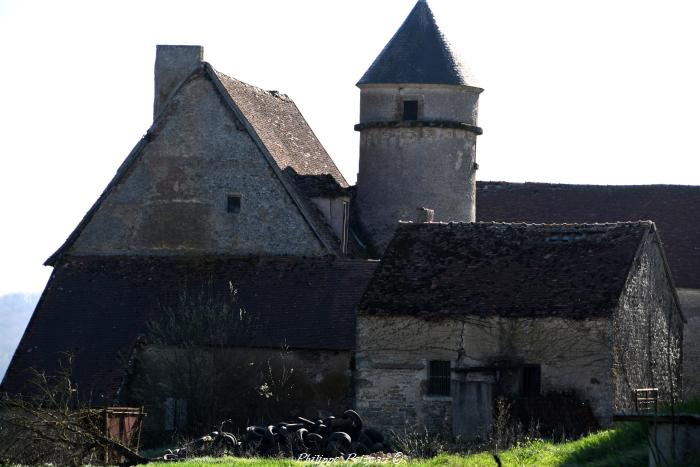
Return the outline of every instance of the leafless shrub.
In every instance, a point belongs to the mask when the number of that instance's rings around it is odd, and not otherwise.
[[[26,465],[50,464],[63,465],[76,465],[108,463],[117,458],[124,459],[130,464],[148,462],[129,448],[110,438],[104,433],[104,419],[98,415],[104,412],[93,408],[81,401],[77,388],[71,380],[69,361],[56,376],[50,376],[34,370],[31,380],[31,388],[27,395],[12,395],[4,394],[0,403],[0,464],[5,465],[21,464]]]
[[[518,420],[512,416],[512,403],[507,399],[499,396],[496,400],[496,404],[494,412],[494,422],[488,440],[488,445],[493,454],[496,455],[500,452],[504,451],[521,442],[540,438],[538,424],[532,424],[526,427]]]
[[[128,404],[145,406],[151,415],[149,423],[154,424],[165,411],[164,402],[166,398],[182,401],[187,405],[185,419],[176,427],[178,435],[196,435],[213,430],[221,419],[231,419],[235,427],[244,429],[248,425],[288,415],[302,415],[302,402],[314,398],[318,389],[309,380],[293,368],[290,357],[292,353],[288,348],[242,350],[250,330],[255,327],[257,317],[239,304],[237,288],[230,282],[223,287],[212,280],[202,285],[199,291],[183,291],[173,305],[163,306],[158,316],[148,322],[146,335],[131,361],[128,387],[126,391]],[[166,439],[147,439],[151,444],[162,443]]]
[[[390,435],[392,449],[410,457],[419,458],[431,458],[447,451],[448,444],[444,437],[438,433],[431,433],[425,426],[423,430],[407,429],[399,431],[391,430]]]

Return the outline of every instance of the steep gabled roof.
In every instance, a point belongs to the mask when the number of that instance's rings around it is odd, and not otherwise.
[[[477,182],[476,215],[478,221],[545,223],[593,223],[646,220],[652,220],[658,228],[676,286],[684,288],[700,288],[700,186],[658,185],[617,186],[494,182]]]
[[[266,91],[236,80],[214,70],[207,62],[202,64],[219,90],[225,94],[226,100],[235,114],[248,128],[249,132],[265,156],[270,158],[273,168],[308,221],[310,226],[331,254],[339,254],[339,240],[323,215],[311,200],[310,195],[334,197],[349,186],[291,99],[276,92]],[[327,187],[333,184],[338,186],[331,189]],[[328,175],[333,177],[329,184]],[[313,191],[307,188],[313,186]]]
[[[298,258],[174,257],[74,257],[57,264],[16,352],[3,383],[3,389],[13,392],[20,391],[26,380],[25,370],[31,367],[51,372],[56,371],[61,352],[73,352],[73,377],[83,391],[92,391],[94,400],[111,402],[124,377],[129,357],[138,338],[146,332],[146,323],[178,304],[183,292],[194,299],[204,293],[212,297],[228,296],[229,282],[237,289],[236,307],[243,309],[247,317],[238,328],[231,330],[229,342],[232,346],[305,349],[351,350],[355,342],[355,309],[377,262],[326,258],[306,259]]]
[[[318,177],[323,185],[327,176],[331,176],[339,188],[347,188],[348,184],[337,167],[313,132],[295,104],[288,96],[274,91],[266,91],[242,82],[216,71],[214,72],[238,108],[253,127],[281,170],[291,169],[296,174],[303,177]]]
[[[561,316],[576,319],[607,315],[615,309],[644,236],[654,228],[651,222],[638,223],[545,225],[491,223],[401,224],[387,249],[380,265],[371,279],[359,308],[362,314],[405,314],[433,318],[452,315],[501,316]]]
[[[204,62],[179,86],[200,75],[211,80],[237,118],[245,125],[250,135],[268,160],[273,171],[280,180],[312,230],[331,255],[338,255],[339,241],[323,216],[309,199],[310,193],[320,196],[336,196],[343,193],[348,184],[310,128],[294,103],[287,97],[248,85],[215,71],[208,63]],[[73,244],[107,197],[126,175],[139,158],[143,150],[153,139],[154,129],[163,124],[162,120],[170,117],[170,112],[161,112],[147,132],[130,153],[100,196],[64,243],[44,264],[52,266]],[[171,95],[171,101],[178,92],[179,87]]]
[[[358,83],[358,86],[370,84],[436,84],[461,85],[477,87],[475,79],[459,61],[437,24],[430,8],[425,0],[419,0],[401,26],[384,48]]]

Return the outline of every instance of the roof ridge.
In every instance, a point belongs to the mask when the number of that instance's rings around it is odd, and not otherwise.
[[[633,225],[640,225],[650,226],[655,224],[652,220],[647,220],[641,219],[636,221],[595,222],[571,223],[540,223],[518,222],[494,221],[458,222],[427,222],[399,221],[399,225],[420,226],[467,226],[471,225],[484,226],[521,226],[525,227],[529,226],[538,227],[560,227],[583,228],[591,227]]]
[[[123,261],[132,262],[150,262],[154,263],[173,262],[204,262],[223,261],[261,263],[347,263],[376,262],[376,260],[359,258],[341,257],[328,255],[324,256],[265,255],[250,254],[246,255],[239,255],[223,253],[208,253],[204,254],[192,253],[179,254],[152,255],[146,254],[121,254],[99,255],[95,254],[85,255],[65,255],[66,264],[96,262],[118,262]]]
[[[520,186],[530,185],[554,187],[571,188],[587,187],[585,188],[640,188],[659,187],[700,188],[700,185],[680,184],[667,184],[663,183],[641,184],[584,184],[557,182],[542,182],[534,181],[516,182],[487,180],[479,180],[476,184],[487,185]]]

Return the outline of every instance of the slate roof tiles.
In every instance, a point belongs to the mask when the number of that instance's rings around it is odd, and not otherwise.
[[[50,373],[56,370],[62,351],[74,353],[73,377],[83,390],[92,392],[94,400],[112,401],[123,378],[131,352],[138,338],[146,333],[146,323],[178,304],[182,291],[195,298],[203,292],[209,296],[218,296],[229,289],[229,281],[238,290],[235,305],[246,311],[246,324],[230,331],[231,346],[305,349],[349,350],[354,348],[355,308],[377,263],[371,261],[291,258],[175,257],[75,257],[57,264],[17,350],[4,382],[6,391],[18,392],[26,380],[24,372],[29,367],[41,368]]]
[[[326,184],[329,175],[340,188],[347,188],[348,184],[339,170],[317,138],[293,101],[285,95],[274,91],[266,91],[251,85],[244,83],[215,70],[216,75],[236,105],[252,125],[256,132],[275,160],[281,170],[292,169],[295,174],[308,178],[315,176],[320,178]]]
[[[399,314],[416,315],[431,319],[447,315],[562,316],[575,319],[606,315],[615,307],[637,251],[645,234],[653,229],[652,222],[641,223],[553,225],[504,224],[499,223],[401,224],[398,229],[370,283],[359,307],[359,313],[388,315]]]
[[[456,56],[436,22],[432,12],[426,1],[420,0],[416,4],[404,22],[357,84],[360,86],[370,84],[400,84],[404,83],[421,84],[437,84],[477,86],[475,79]]]
[[[677,288],[700,288],[700,186],[658,185],[619,186],[492,182],[477,182],[476,216],[479,221],[546,223],[593,223],[647,220],[653,221],[657,227]]]

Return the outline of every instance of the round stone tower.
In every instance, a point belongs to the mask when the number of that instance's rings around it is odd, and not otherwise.
[[[475,160],[476,138],[483,131],[477,126],[478,98],[483,89],[477,86],[473,78],[456,58],[436,23],[427,2],[420,0],[399,29],[357,84],[361,91],[360,123],[354,127],[360,134],[360,155],[356,194],[356,206],[360,222],[377,254],[383,253],[399,221],[415,221],[417,209],[426,208],[434,211],[434,222],[475,221]]]

